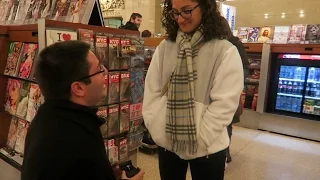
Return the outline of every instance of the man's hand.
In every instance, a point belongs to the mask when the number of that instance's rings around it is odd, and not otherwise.
[[[144,171],[140,169],[140,172],[138,174],[131,178],[129,178],[126,176],[126,172],[124,171],[122,171],[122,179],[125,180],[143,180],[143,177],[145,173]]]
[[[120,169],[118,161],[117,163],[113,164],[112,167],[114,174],[117,180],[121,180],[122,178],[121,170]]]

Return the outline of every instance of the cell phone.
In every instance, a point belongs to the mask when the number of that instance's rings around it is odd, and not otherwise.
[[[131,160],[124,162],[119,165],[119,166],[121,170],[126,172],[126,176],[129,178],[132,178],[133,177],[140,172],[140,169],[133,166]]]

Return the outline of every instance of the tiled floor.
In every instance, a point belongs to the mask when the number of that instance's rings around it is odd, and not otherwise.
[[[320,143],[304,140],[253,130],[246,129],[238,127],[234,127],[234,135],[232,139],[231,152],[233,159],[226,170],[225,176],[225,180],[320,180]],[[160,180],[158,168],[157,155],[148,155],[139,153],[138,158],[138,166],[146,171],[144,180]],[[1,160],[0,161],[0,180],[19,180],[20,173]],[[191,180],[190,174],[188,171],[187,180]]]
[[[233,157],[233,161],[227,167],[225,175],[225,180],[320,180],[320,143],[293,138],[260,131],[251,130],[238,127],[234,127],[234,135],[232,138],[231,153]],[[138,159],[139,166],[146,171],[145,178],[147,180],[160,180],[157,161],[157,157],[143,154],[139,154]],[[187,180],[191,180],[190,174],[188,171]]]

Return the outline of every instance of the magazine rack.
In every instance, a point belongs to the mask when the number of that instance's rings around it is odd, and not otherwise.
[[[0,87],[0,104],[1,102],[0,111],[0,149],[6,146],[7,138],[10,125],[11,118],[12,116],[6,112],[5,112],[3,104],[5,104],[6,90],[8,80],[9,76],[3,75],[6,64],[10,42],[19,42],[38,43],[38,50],[40,51],[46,47],[46,29],[69,30],[76,31],[80,29],[92,30],[94,32],[121,35],[140,37],[139,32],[120,29],[116,29],[104,27],[88,25],[77,23],[72,23],[56,21],[50,20],[40,19],[37,24],[24,25],[12,26],[0,26]],[[21,170],[21,165],[0,153],[0,158],[1,158],[14,167],[19,170]],[[129,152],[129,158],[136,167],[137,164],[137,150]]]

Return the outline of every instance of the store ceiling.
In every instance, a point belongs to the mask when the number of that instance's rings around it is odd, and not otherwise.
[[[233,6],[237,7],[236,22],[236,26],[242,26],[246,25],[250,26],[273,25],[285,25],[299,23],[304,23],[308,24],[315,23],[320,23],[319,15],[320,11],[320,0],[266,0],[236,0],[232,1],[228,1],[223,3]],[[299,16],[302,9],[305,15],[302,17]],[[285,13],[285,18],[282,18],[282,13]],[[265,14],[268,14],[268,19],[265,19]]]

